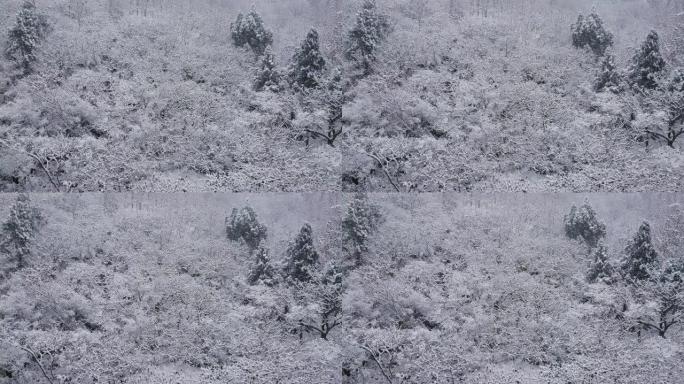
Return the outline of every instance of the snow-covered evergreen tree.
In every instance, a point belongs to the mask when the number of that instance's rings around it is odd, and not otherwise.
[[[654,89],[658,87],[658,81],[666,67],[666,63],[661,54],[660,49],[660,40],[657,31],[651,31],[642,45],[639,52],[633,58],[628,77],[632,86],[644,89]]]
[[[263,54],[267,47],[271,45],[273,41],[273,36],[271,32],[265,29],[263,21],[261,17],[255,10],[252,10],[246,15],[239,13],[235,22],[231,24],[231,36],[235,46],[242,47],[247,45],[258,55]]]
[[[593,253],[593,260],[587,274],[587,279],[590,283],[601,282],[608,284],[613,283],[613,267],[609,262],[607,247],[601,241]]]
[[[608,91],[617,94],[623,92],[622,83],[622,79],[620,74],[616,67],[613,56],[607,53],[603,58],[600,71],[594,84],[594,88],[596,92],[601,92]]]
[[[226,218],[226,230],[228,238],[233,241],[239,241],[241,238],[252,251],[258,248],[260,244],[267,236],[267,231],[266,227],[258,222],[256,213],[254,211],[251,207],[244,207],[239,211],[233,208],[230,218]]]
[[[354,61],[367,72],[370,68],[371,63],[375,60],[375,53],[379,45],[386,37],[390,30],[389,18],[385,15],[379,13],[377,7],[375,0],[365,0],[361,10],[357,13],[356,22],[354,26],[349,33],[346,50],[347,59]]]
[[[368,250],[367,245],[369,238],[381,219],[381,215],[377,207],[369,203],[366,196],[362,195],[356,195],[347,208],[346,214],[342,222],[344,240],[353,259],[355,264],[358,265],[362,263],[362,255]]]
[[[252,266],[251,266],[247,281],[251,285],[255,285],[259,283],[262,283],[267,286],[273,286],[277,284],[277,279],[275,270],[270,261],[268,250],[262,246],[256,251],[255,260]]]
[[[297,87],[310,88],[314,88],[318,86],[322,75],[326,65],[326,62],[320,51],[318,31],[311,28],[301,46],[294,55],[292,64],[289,75],[292,83]]]
[[[26,265],[26,261],[30,254],[30,249],[32,241],[38,228],[41,217],[40,213],[36,209],[31,206],[29,196],[25,194],[20,194],[15,203],[11,208],[9,218],[2,226],[2,238],[0,242],[0,253],[8,258],[1,262],[9,264],[3,265],[3,269],[13,270],[22,268]]]
[[[601,239],[605,237],[606,233],[606,228],[605,224],[599,221],[595,212],[586,201],[579,209],[575,206],[572,207],[570,213],[564,217],[565,231],[567,236],[572,239],[581,239],[592,248],[596,247]]]
[[[318,262],[319,256],[314,246],[312,227],[307,223],[301,229],[298,235],[289,245],[286,254],[284,273],[286,277],[294,281],[307,282],[311,280]]]
[[[651,234],[651,227],[647,222],[643,222],[632,240],[625,250],[626,255],[622,263],[621,269],[627,279],[636,281],[651,278],[649,270],[655,266],[658,261],[658,256],[653,244]]]
[[[15,25],[10,29],[8,37],[6,52],[7,56],[23,68],[24,72],[29,72],[31,64],[36,60],[35,54],[41,39],[43,38],[48,29],[48,25],[47,20],[44,15],[38,13],[33,2],[25,1],[17,15]]]
[[[255,91],[261,91],[265,90],[273,92],[278,92],[280,89],[280,74],[277,69],[275,60],[275,56],[272,51],[269,45],[265,50],[259,66],[257,69],[253,87]]]
[[[604,28],[603,21],[597,13],[593,12],[589,16],[579,15],[577,22],[572,25],[572,36],[573,46],[579,48],[583,48],[587,47],[591,49],[593,53],[600,56],[603,55],[608,48],[613,45],[613,35]]]

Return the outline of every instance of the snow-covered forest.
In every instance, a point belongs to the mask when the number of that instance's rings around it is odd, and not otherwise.
[[[684,374],[684,323],[683,195],[669,194],[593,194],[585,195],[369,194],[310,193],[306,194],[0,194],[1,247],[0,276],[0,383],[203,383],[677,383]]]
[[[684,74],[684,1],[674,0],[208,0],[2,0],[0,8],[0,192],[139,191],[343,191],[347,192],[414,191],[631,191],[679,191],[683,184]]]

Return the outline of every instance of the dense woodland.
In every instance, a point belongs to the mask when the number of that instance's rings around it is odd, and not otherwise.
[[[684,281],[684,215],[682,195],[580,195],[316,194],[98,194],[0,195],[1,238],[0,243],[0,383],[203,383],[676,383],[684,374]]]
[[[352,191],[679,191],[682,186],[684,110],[684,2],[673,0],[562,1],[558,0],[169,0],[2,0],[0,10],[0,191]]]

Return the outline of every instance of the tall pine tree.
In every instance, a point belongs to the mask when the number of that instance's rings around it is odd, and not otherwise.
[[[15,203],[10,210],[10,214],[8,220],[2,225],[3,238],[0,244],[0,254],[4,254],[8,259],[4,261],[10,265],[5,266],[8,270],[21,269],[26,265],[26,261],[31,252],[30,248],[41,219],[40,213],[36,209],[31,206],[29,196],[25,194],[20,194]]]
[[[354,26],[349,33],[346,50],[346,55],[347,59],[356,62],[359,67],[363,68],[366,73],[370,70],[371,64],[375,59],[375,54],[377,49],[381,42],[385,39],[391,28],[388,17],[379,13],[377,7],[375,0],[365,0],[361,10],[357,13],[356,22]]]
[[[633,58],[632,63],[628,76],[631,84],[636,87],[644,89],[656,89],[658,86],[658,81],[666,66],[666,63],[661,54],[660,49],[660,41],[659,36],[656,31],[651,31],[642,45],[639,52]]]
[[[596,79],[594,86],[595,92],[601,92],[608,91],[617,94],[622,92],[622,78],[616,67],[613,56],[609,54],[606,54],[601,63],[601,68],[599,74]]]
[[[564,217],[565,231],[567,236],[572,239],[581,239],[592,248],[596,247],[598,243],[606,234],[606,226],[598,220],[596,213],[586,201],[579,209],[575,206],[572,207],[570,213]]]
[[[298,49],[293,58],[293,63],[290,70],[290,80],[295,86],[305,88],[314,88],[318,86],[323,72],[326,66],[326,62],[320,51],[319,38],[318,32],[312,28],[308,33],[300,48]]]
[[[271,264],[267,249],[260,246],[256,253],[254,262],[250,269],[247,281],[251,285],[255,285],[259,283],[262,283],[267,286],[273,286],[277,284],[277,281],[275,271]]]
[[[590,15],[586,16],[580,15],[576,23],[572,27],[572,35],[573,45],[577,48],[590,48],[595,55],[602,56],[608,48],[613,45],[613,35],[605,29],[602,19],[594,11]]]
[[[36,59],[35,53],[41,40],[47,32],[48,28],[48,24],[45,16],[38,13],[34,4],[29,1],[25,1],[17,15],[15,24],[9,31],[6,52],[7,57],[17,63],[23,69],[25,73],[29,73],[31,65]]]
[[[275,57],[269,45],[265,50],[259,66],[256,72],[253,89],[258,92],[265,90],[273,92],[278,92],[280,89],[280,75],[276,66]]]
[[[319,255],[315,249],[313,242],[313,236],[312,227],[307,223],[301,229],[298,235],[290,244],[287,250],[284,271],[285,276],[293,281],[306,282],[310,281],[313,275],[319,259]]]
[[[231,24],[231,35],[234,45],[241,47],[247,45],[258,55],[263,54],[267,47],[273,43],[273,34],[265,28],[262,18],[255,10],[251,10],[247,15],[238,14],[236,21]]]
[[[252,251],[257,249],[262,241],[267,238],[267,228],[258,222],[257,215],[251,207],[244,207],[239,211],[233,208],[230,218],[226,218],[226,229],[227,237],[233,241],[239,241],[241,238],[249,248]]]
[[[650,271],[658,261],[658,255],[653,245],[650,226],[647,222],[643,222],[632,240],[625,250],[626,255],[622,263],[621,269],[626,278],[636,281],[650,278]]]
[[[590,283],[603,282],[607,284],[611,284],[613,280],[613,267],[608,259],[608,253],[607,248],[603,243],[599,243],[593,254],[593,260],[587,274],[587,279]]]

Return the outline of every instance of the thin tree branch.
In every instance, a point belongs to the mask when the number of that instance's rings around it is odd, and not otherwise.
[[[384,165],[380,159],[375,155],[368,153],[364,153],[368,156],[375,160],[385,174],[389,181],[396,191],[397,192],[401,192],[400,189],[395,183],[389,173],[384,166]]]
[[[373,350],[369,347],[365,345],[358,345],[364,350],[369,353],[374,362],[377,364],[383,375],[390,384],[394,384],[391,378],[385,370],[385,369],[378,359]]]
[[[50,384],[54,384],[50,377],[48,375],[40,361],[34,351],[27,347],[20,346],[18,347],[30,354],[32,358],[36,363],[39,367],[42,373],[45,378]]]
[[[55,180],[45,164],[44,164],[42,159],[35,153],[24,150],[18,149],[13,147],[8,143],[4,140],[0,139],[0,144],[4,145],[9,149],[14,151],[28,156],[37,161],[41,168],[45,173],[47,175],[50,182],[56,190],[58,192],[60,192],[60,188],[58,183]]]

